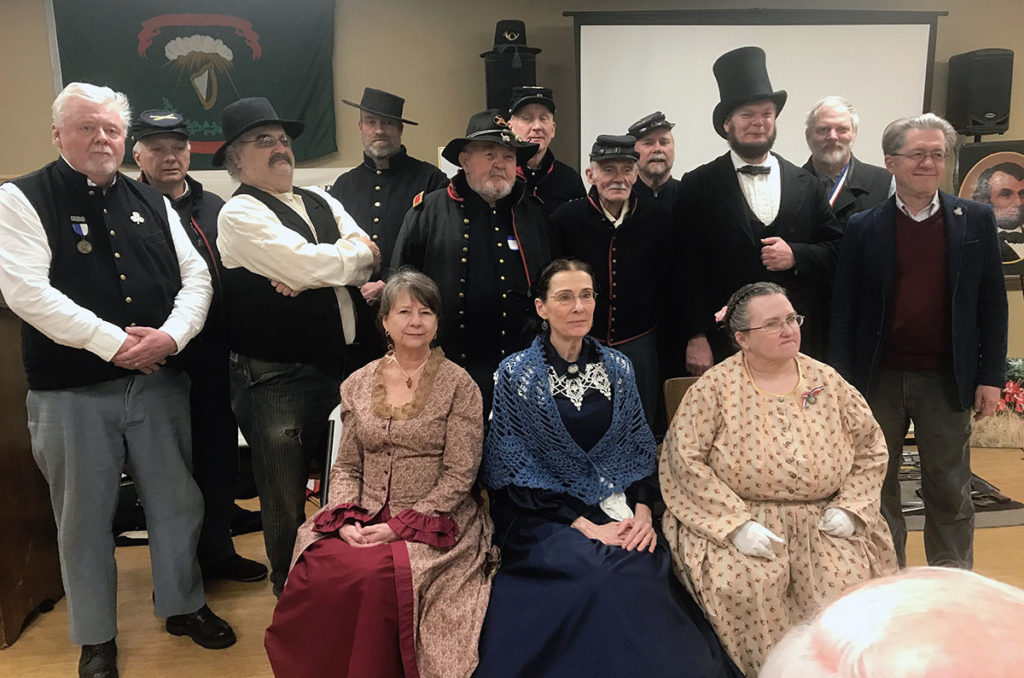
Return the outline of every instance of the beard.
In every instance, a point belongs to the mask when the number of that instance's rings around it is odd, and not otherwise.
[[[499,175],[491,174],[479,183],[473,180],[467,175],[467,183],[471,189],[483,199],[490,204],[495,203],[510,194],[514,185],[514,179],[510,179],[503,175]]]
[[[1005,231],[1020,230],[1024,224],[1024,205],[1015,212],[1017,213],[1006,217],[997,217],[996,221],[997,227],[1000,231]]]
[[[647,176],[659,179],[669,174],[671,169],[668,163],[668,159],[663,155],[652,155],[642,169],[641,172]]]
[[[828,165],[834,165],[849,157],[851,148],[841,144],[837,147],[833,147],[819,152],[817,159],[822,162]]]
[[[732,127],[727,131],[727,140],[730,148],[738,154],[742,158],[758,158],[763,156],[769,152],[773,147],[777,134],[777,130],[773,129],[771,134],[766,141],[759,143],[742,143],[736,137]]]
[[[389,158],[398,151],[398,147],[392,144],[387,140],[375,140],[367,145],[364,150],[367,156],[377,160],[381,160]]]

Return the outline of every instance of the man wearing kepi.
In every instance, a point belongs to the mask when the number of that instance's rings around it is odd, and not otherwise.
[[[639,392],[649,425],[654,423],[660,385],[657,343],[657,331],[662,320],[670,320],[679,314],[669,307],[681,296],[673,283],[670,267],[674,261],[669,234],[668,215],[659,203],[640,199],[636,194],[638,155],[633,136],[599,135],[592,148],[586,175],[592,186],[586,200],[573,201],[562,206],[550,217],[553,245],[560,255],[580,259],[592,265],[596,296],[591,334],[602,343],[625,353],[632,363]],[[573,298],[565,300],[572,305],[586,302]]]
[[[549,147],[555,135],[555,104],[551,89],[537,86],[514,87],[509,108],[509,125],[514,133],[531,144],[537,144],[537,150],[533,156],[519,162],[516,175],[526,183],[528,193],[535,195],[543,202],[545,213],[549,215],[561,205],[568,201],[586,196],[586,192],[579,173],[555,158]]]
[[[979,419],[995,411],[1005,379],[1008,311],[994,215],[990,206],[951,195],[938,190],[958,136],[950,124],[932,113],[894,121],[884,131],[882,141],[886,167],[895,176],[896,195],[868,211],[855,214],[847,225],[837,272],[832,317],[830,363],[865,396],[885,436],[890,459],[882,488],[881,510],[892,533],[900,565],[905,565],[906,530],[898,476],[905,435],[912,420],[920,459],[925,516],[924,543],[928,564],[971,568],[973,561],[974,506],[972,501],[969,439],[971,409]]]
[[[228,352],[224,327],[220,272],[222,265],[216,245],[216,220],[224,201],[215,194],[204,192],[202,185],[188,174],[190,162],[189,130],[181,115],[171,111],[149,110],[140,114],[132,126],[133,156],[142,173],[140,180],[153,186],[169,199],[193,245],[208,266],[213,287],[213,296],[205,325],[183,353],[181,364],[190,377],[190,404],[194,476],[203,494],[204,516],[198,547],[199,562],[205,576],[247,582],[260,581],[267,576],[266,566],[237,554],[231,539],[231,528],[239,469],[237,424],[231,408],[228,368]]]
[[[311,460],[325,456],[328,414],[337,405],[346,344],[354,341],[356,322],[352,296],[379,266],[380,250],[355,223],[338,201],[316,187],[293,188],[294,156],[290,144],[305,128],[301,121],[281,119],[267,98],[243,98],[225,107],[221,116],[225,142],[213,157],[213,165],[225,167],[241,184],[219,214],[217,240],[225,268],[222,272],[228,340],[230,349],[233,406],[241,429],[252,450],[254,474],[260,497],[265,541],[275,595],[283,591],[297,528],[304,519],[304,493]]]
[[[34,456],[50,487],[72,642],[82,645],[79,676],[116,678],[116,569],[112,523],[123,469],[128,461],[148,518],[155,608],[171,634],[188,635],[203,647],[224,648],[236,642],[231,627],[207,608],[195,550],[202,518],[202,497],[191,475],[187,375],[166,364],[202,327],[210,299],[210,274],[188,240],[176,214],[161,193],[118,173],[131,111],[124,95],[105,87],[71,82],[53,102],[52,138],[62,157],[35,172],[0,186],[0,290],[13,311],[24,320],[22,351],[30,390],[26,402]]]
[[[516,165],[535,154],[537,145],[520,141],[505,124],[498,111],[493,109],[472,115],[465,136],[451,140],[442,152],[444,158],[462,167],[446,190],[434,192],[416,203],[407,215],[395,247],[394,266],[412,265],[432,278],[439,287],[444,313],[439,339],[447,357],[464,367],[482,390],[485,417],[490,409],[494,372],[501,359],[529,345],[536,333],[530,287],[540,268],[552,258],[547,222],[540,203],[515,176]]]
[[[674,138],[672,133],[673,123],[669,122],[661,111],[655,111],[629,126],[628,134],[636,138],[636,150],[640,156],[637,165],[639,178],[634,187],[634,192],[644,200],[649,199],[659,201],[671,211],[680,181],[671,176],[675,155]]]
[[[758,281],[774,282],[786,288],[796,311],[807,318],[802,331],[802,351],[819,359],[824,357],[824,313],[828,286],[833,277],[842,232],[827,202],[824,185],[812,175],[770,151],[776,138],[775,120],[788,98],[785,90],[773,91],[768,77],[764,51],[758,47],[742,47],[720,56],[713,67],[721,98],[712,115],[715,132],[727,140],[731,151],[683,176],[673,212],[687,289],[691,302],[685,359],[687,372],[698,375],[734,351],[728,336],[715,330],[714,315],[742,285]]]

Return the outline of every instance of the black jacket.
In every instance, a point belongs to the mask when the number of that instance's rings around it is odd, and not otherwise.
[[[884,201],[889,197],[892,184],[892,175],[884,168],[862,162],[851,156],[850,167],[844,184],[832,205],[833,211],[840,224],[844,227],[853,214],[866,210]],[[810,159],[802,167],[827,184],[827,179],[816,172]]]
[[[584,197],[586,191],[580,174],[565,164],[555,159],[553,154],[549,149],[543,159],[539,168],[534,170],[524,165],[517,167],[517,177],[524,181],[528,193],[534,195],[541,200],[546,215],[550,216],[561,205],[571,200]]]

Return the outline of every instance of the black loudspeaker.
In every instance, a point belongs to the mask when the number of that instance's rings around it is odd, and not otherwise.
[[[972,51],[950,57],[946,113],[946,118],[958,132],[967,135],[1002,134],[1008,129],[1009,123],[1013,59],[1013,50],[992,48]]]

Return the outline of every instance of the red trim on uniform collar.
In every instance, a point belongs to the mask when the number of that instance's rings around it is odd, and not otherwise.
[[[464,202],[464,200],[458,193],[454,185],[454,181],[450,181],[450,182],[447,188],[447,192],[450,198],[456,201],[460,202]]]

